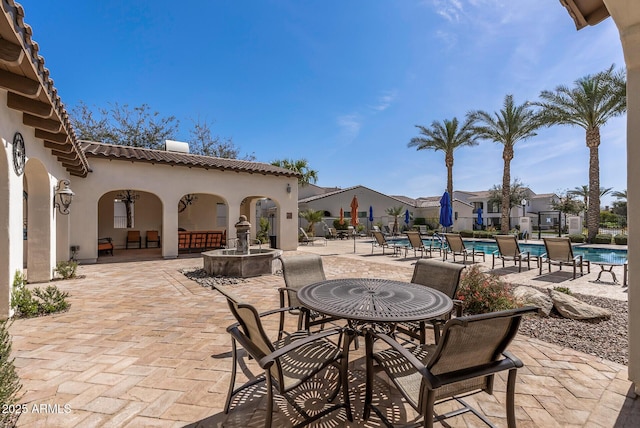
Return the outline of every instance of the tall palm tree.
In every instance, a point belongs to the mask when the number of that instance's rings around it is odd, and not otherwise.
[[[276,166],[294,171],[299,173],[303,176],[298,179],[298,184],[303,187],[311,183],[316,183],[318,179],[318,175],[317,171],[310,169],[307,159],[300,159],[296,160],[290,159],[283,159],[281,160],[275,160],[271,162],[271,165]]]
[[[549,126],[558,124],[582,127],[586,133],[586,144],[589,150],[589,196],[587,214],[588,241],[592,242],[598,232],[600,207],[599,155],[600,135],[600,128],[606,124],[609,119],[624,114],[626,110],[626,79],[623,71],[615,71],[613,65],[607,69],[593,75],[587,75],[575,81],[573,88],[563,85],[556,87],[555,91],[542,91],[540,95],[541,101],[536,104],[542,107],[542,118],[545,124]]]
[[[417,147],[417,150],[431,150],[444,152],[445,156],[445,163],[447,170],[447,190],[451,198],[453,198],[453,181],[452,174],[454,162],[454,150],[460,147],[471,146],[477,145],[476,137],[472,131],[471,126],[471,121],[467,118],[460,128],[458,128],[459,122],[455,116],[451,121],[446,119],[441,122],[433,121],[429,129],[419,125],[415,125],[420,131],[421,137],[415,137],[408,143],[408,147]]]
[[[515,105],[512,94],[505,96],[503,108],[498,112],[490,113],[483,111],[474,111],[469,113],[468,118],[474,122],[473,130],[476,136],[481,139],[491,140],[504,146],[502,155],[504,163],[502,185],[501,220],[501,233],[508,233],[509,229],[510,195],[510,163],[514,156],[514,147],[517,142],[525,140],[536,135],[536,131],[541,125],[539,114],[531,108],[531,104],[527,102],[520,105]]]

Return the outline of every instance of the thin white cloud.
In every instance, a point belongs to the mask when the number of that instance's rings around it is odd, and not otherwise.
[[[358,134],[362,126],[361,120],[358,114],[348,114],[347,115],[343,115],[337,118],[337,123],[347,137],[351,139],[355,138]]]
[[[463,12],[463,6],[461,0],[433,0],[433,6],[436,13],[451,22],[457,22],[460,20],[460,16]]]
[[[390,91],[386,91],[380,96],[379,96],[375,105],[371,106],[372,109],[379,112],[386,110],[392,103],[397,97],[397,91],[394,90]]]

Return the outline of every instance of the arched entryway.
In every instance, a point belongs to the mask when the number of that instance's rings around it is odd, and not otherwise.
[[[97,240],[111,239],[114,251],[120,253],[119,256],[127,256],[122,251],[128,249],[154,249],[157,257],[161,257],[160,249],[162,240],[160,234],[163,224],[163,204],[159,197],[153,193],[132,189],[117,189],[105,193],[98,199],[98,233]],[[127,242],[136,233],[140,236],[139,240]],[[109,252],[100,252],[97,257],[109,256]],[[155,242],[155,231],[160,238],[160,243]]]

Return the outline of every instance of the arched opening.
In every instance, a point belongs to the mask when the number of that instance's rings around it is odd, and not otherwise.
[[[267,242],[271,248],[278,248],[279,243],[278,238],[280,234],[279,204],[275,200],[261,196],[246,197],[247,200],[251,200],[253,204],[254,222],[255,226],[256,239],[259,233],[261,242],[266,233],[267,238]]]
[[[153,193],[131,189],[118,189],[103,194],[98,201],[98,234],[97,238],[100,243],[109,239],[113,245],[113,249],[123,255],[119,250],[132,249],[144,250],[145,257],[152,256],[161,257],[161,251],[162,239],[161,234],[163,223],[163,209],[162,202],[158,196]],[[111,254],[105,250],[99,251],[98,257],[107,259]],[[132,257],[139,254],[133,252],[128,254]]]
[[[55,216],[52,199],[53,188],[47,171],[43,164],[37,159],[29,159],[25,165],[24,174],[24,196],[23,200],[24,206],[23,211],[27,217],[24,223],[24,231],[26,250],[26,265],[28,282],[48,282],[52,276],[53,261],[51,244],[52,240],[52,220]]]
[[[203,193],[190,193],[182,195],[177,205],[178,217],[178,253],[196,253],[207,250],[227,247],[229,243],[229,211],[227,201],[219,195]]]

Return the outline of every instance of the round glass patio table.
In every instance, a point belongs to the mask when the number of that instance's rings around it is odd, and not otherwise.
[[[418,284],[384,279],[362,278],[345,278],[328,280],[308,285],[298,291],[297,296],[301,303],[310,309],[335,317],[356,321],[371,323],[394,323],[432,319],[443,315],[451,311],[453,307],[453,302],[448,296],[434,289]]]

